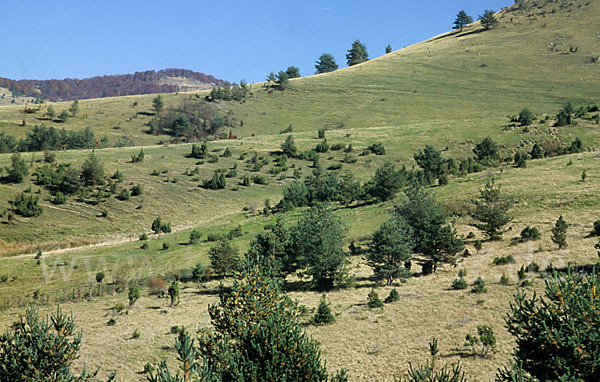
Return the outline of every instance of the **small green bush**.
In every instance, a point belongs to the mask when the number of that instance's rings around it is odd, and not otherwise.
[[[389,294],[384,301],[386,303],[390,303],[398,301],[400,298],[400,296],[396,288],[393,288],[390,292]]]
[[[111,179],[116,180],[118,184],[119,183],[123,181],[123,175],[118,169],[111,177]]]
[[[190,233],[189,244],[197,244],[199,241],[200,243],[201,235],[202,235],[201,232],[195,229],[193,229]]]
[[[485,288],[485,284],[484,280],[480,277],[478,277],[473,284],[472,293],[476,293],[478,294],[483,293],[487,293],[487,288]]]
[[[522,230],[520,234],[521,242],[531,241],[533,240],[537,240],[541,238],[541,235],[539,231],[536,227],[532,227],[528,226]]]
[[[332,313],[328,303],[327,302],[325,293],[323,295],[318,304],[317,311],[310,322],[315,325],[323,325],[330,324],[335,322],[335,317]]]
[[[107,322],[107,326],[112,326],[116,325],[116,320],[114,318],[110,318]]]
[[[495,265],[499,265],[514,264],[515,262],[515,260],[513,256],[511,255],[507,255],[509,256],[498,257],[494,258],[493,263]]]
[[[137,300],[138,300],[141,295],[139,287],[134,285],[129,287],[128,297],[130,306],[133,306]]]
[[[467,289],[468,285],[466,281],[463,277],[458,277],[460,278],[456,279],[452,282],[452,289],[456,290],[460,290]]]
[[[131,195],[129,191],[125,189],[124,189],[118,194],[117,198],[122,201],[125,201],[130,199]]]
[[[135,329],[132,334],[131,339],[136,339],[140,337],[140,333],[138,329]]]
[[[54,197],[52,201],[53,204],[60,205],[65,204],[67,200],[67,196],[65,195],[61,192],[57,192]]]
[[[386,153],[384,146],[382,143],[374,143],[369,146],[368,149],[370,152],[376,155],[385,155]]]
[[[315,151],[318,153],[324,153],[328,151],[330,147],[325,138],[323,141],[322,141],[316,146]]]
[[[209,242],[216,242],[224,239],[224,235],[223,235],[219,233],[209,233],[208,232],[206,241]]]
[[[384,304],[379,297],[377,293],[373,288],[369,293],[368,296],[368,304],[367,302],[368,307],[372,309],[375,308],[379,308],[384,306]]]
[[[600,236],[600,220],[598,220],[593,223],[593,229],[590,234],[589,236]]]
[[[497,352],[496,343],[496,339],[493,330],[490,326],[484,325],[477,325],[477,335],[466,334],[464,347],[470,347],[473,354],[481,357],[485,357],[489,352]],[[477,345],[481,345],[481,348],[477,349]]]
[[[256,184],[262,185],[266,185],[268,184],[268,180],[262,175],[253,175],[251,179]]]
[[[143,188],[141,185],[137,184],[138,185],[134,185],[131,189],[131,196],[138,196],[142,194],[143,192]]]

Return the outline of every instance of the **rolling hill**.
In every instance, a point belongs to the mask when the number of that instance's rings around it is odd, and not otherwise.
[[[209,89],[215,86],[223,86],[226,82],[209,75],[189,70],[172,68],[157,71],[153,70],[131,74],[98,76],[84,79],[40,80],[13,80],[0,77],[0,87],[6,88],[14,94],[53,101],[63,101],[145,94],[156,93],[169,93],[181,91],[192,91]]]
[[[549,266],[584,265],[596,263],[595,238],[588,237],[593,222],[599,219],[600,155],[600,128],[594,119],[599,102],[600,64],[592,58],[600,56],[599,1],[535,1],[513,5],[496,14],[500,25],[487,31],[476,22],[460,32],[450,32],[356,66],[330,73],[291,80],[288,90],[267,92],[261,84],[250,84],[251,94],[246,100],[213,103],[219,111],[236,121],[229,129],[236,138],[208,141],[209,157],[201,160],[190,157],[192,147],[167,135],[148,135],[154,94],[80,101],[78,114],[62,123],[40,119],[47,105],[65,111],[71,103],[49,103],[32,115],[17,106],[0,107],[0,132],[24,138],[34,125],[41,123],[74,132],[90,126],[96,137],[107,136],[108,147],[93,151],[104,167],[106,178],[119,178],[117,193],[140,184],[144,193],[125,199],[106,197],[96,204],[88,202],[98,190],[70,196],[65,204],[54,204],[52,189],[37,185],[31,173],[22,184],[0,183],[0,211],[4,211],[0,231],[0,276],[7,275],[0,292],[0,329],[10,325],[28,302],[37,299],[44,312],[53,310],[59,300],[75,313],[85,334],[81,360],[89,367],[117,368],[122,380],[143,380],[144,363],[175,358],[169,328],[176,324],[194,328],[208,324],[207,304],[215,303],[219,279],[200,285],[190,281],[182,285],[182,303],[175,308],[144,291],[142,299],[127,314],[115,315],[117,326],[106,325],[114,306],[126,300],[126,294],[109,289],[118,279],[145,284],[149,277],[181,278],[198,263],[208,265],[209,234],[227,233],[240,226],[242,235],[232,240],[243,254],[256,234],[272,226],[273,218],[260,212],[266,204],[277,204],[285,186],[312,173],[313,161],[289,157],[284,171],[276,161],[280,144],[291,134],[300,151],[309,151],[319,144],[317,129],[324,129],[328,144],[348,149],[320,153],[320,165],[330,171],[349,170],[364,184],[385,161],[416,168],[413,156],[428,143],[443,152],[443,158],[471,158],[474,145],[489,136],[499,143],[502,156],[510,159],[517,151],[529,152],[534,142],[568,146],[579,137],[586,149],[579,153],[528,160],[526,168],[518,168],[509,160],[473,174],[450,177],[448,185],[429,188],[451,217],[454,228],[466,239],[471,257],[461,257],[458,267],[446,266],[434,275],[410,278],[405,284],[396,284],[402,300],[379,311],[366,308],[366,295],[372,287],[385,297],[391,288],[376,283],[362,255],[350,257],[355,288],[333,290],[327,295],[338,318],[333,326],[306,328],[320,342],[329,367],[348,369],[351,380],[387,381],[406,372],[409,363],[427,358],[427,343],[433,336],[439,339],[443,363],[460,361],[472,380],[492,381],[497,368],[506,364],[515,343],[502,322],[515,289],[519,267],[536,263],[542,270]],[[509,230],[501,241],[485,242],[482,249],[475,249],[475,240],[483,237],[465,212],[482,185],[493,176],[502,187],[502,192],[515,201]],[[346,244],[367,245],[370,235],[404,196],[400,195],[391,202],[333,207],[348,229]],[[498,340],[498,352],[488,357],[465,357],[463,339],[481,323],[492,325]],[[37,195],[44,210],[40,217],[8,219],[16,193]],[[484,277],[489,292],[481,295],[449,289],[459,269],[468,269],[468,283]],[[550,231],[559,214],[569,222],[568,247],[558,250],[550,238]],[[556,114],[569,102],[588,111],[568,126],[555,127]],[[178,108],[183,101],[200,102],[207,91],[162,95],[167,108]],[[92,150],[56,151],[56,161],[79,168]],[[90,302],[83,301],[91,281],[98,270],[107,274],[106,289]],[[290,293],[312,312],[322,294],[301,288]],[[200,186],[216,172],[230,173],[225,189],[211,191]],[[540,229],[542,240],[523,243],[514,242],[523,228],[532,225]],[[536,115],[533,125],[524,127],[508,119],[526,107]],[[172,223],[173,233],[152,235],[149,227],[157,216]],[[43,153],[22,154],[32,170],[45,166]],[[528,293],[542,290],[544,282],[539,273],[530,273]],[[492,265],[495,257],[512,255],[517,262],[502,266]],[[188,242],[192,227],[202,232],[202,242],[190,246]],[[384,143],[386,155],[367,154],[372,143]],[[266,184],[242,185],[244,176],[266,179]],[[136,147],[110,147],[127,137]],[[288,224],[297,221],[299,210],[284,214]],[[9,165],[11,154],[0,154],[0,168]],[[142,249],[139,235],[149,234],[148,249]],[[39,248],[44,253],[39,265],[32,257]],[[145,156],[141,163],[131,160],[143,148]],[[139,340],[129,338],[134,328],[142,331]],[[503,274],[511,279],[507,286],[498,282]]]

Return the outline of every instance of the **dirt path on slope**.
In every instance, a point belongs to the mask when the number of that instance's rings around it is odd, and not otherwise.
[[[137,240],[129,236],[119,236],[95,243],[85,245],[61,248],[45,251],[42,252],[44,257],[51,255],[58,255],[68,253],[94,249],[104,247],[108,247],[123,244]],[[176,233],[191,229],[201,224],[210,222],[234,214],[233,212],[212,217],[209,219],[187,224],[176,228],[170,233]],[[29,253],[12,256],[8,256],[0,257],[0,261],[4,259],[10,259],[31,258],[35,256],[37,252],[33,253]],[[151,238],[152,232],[146,232]]]

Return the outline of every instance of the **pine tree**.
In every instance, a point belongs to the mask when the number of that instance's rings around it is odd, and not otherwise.
[[[301,77],[299,68],[294,66],[291,66],[286,69],[287,76],[288,74],[288,78],[292,79],[293,78],[299,78]]]
[[[512,205],[511,201],[501,195],[500,190],[500,186],[496,187],[494,179],[490,179],[480,191],[479,197],[474,202],[475,207],[470,216],[478,222],[471,225],[483,231],[489,240],[499,240],[504,232],[503,227],[511,221],[512,217],[508,212]]]
[[[189,244],[195,244],[199,243],[202,235],[201,232],[195,229],[193,229],[190,233]]]
[[[75,318],[62,313],[59,306],[56,313],[40,321],[37,308],[31,307],[26,310],[25,314],[16,325],[0,336],[0,381],[22,382],[31,381],[64,381],[97,382],[96,376],[98,372],[88,373],[84,370],[80,375],[72,374],[71,367],[74,361],[79,358],[79,352],[81,348],[82,332],[76,332]],[[107,381],[115,381],[115,372],[110,372]]]
[[[352,66],[368,61],[368,55],[367,50],[365,45],[360,42],[360,40],[355,40],[352,44],[351,48],[348,52],[346,56],[348,66]]]
[[[316,69],[315,74],[318,74],[332,72],[338,69],[338,65],[336,63],[334,58],[331,54],[327,53],[323,53],[319,58],[319,59],[315,64]]]
[[[420,167],[424,169],[425,172],[431,174],[430,178],[437,178],[444,173],[445,168],[444,167],[445,163],[441,155],[441,151],[437,150],[431,145],[426,145],[425,148],[414,155],[414,159]]]
[[[379,308],[384,306],[384,304],[379,297],[377,293],[373,288],[369,293],[367,297],[368,302],[367,303],[368,307],[372,309],[375,308]]]
[[[154,98],[152,102],[153,108],[155,112],[155,114],[158,118],[160,116],[164,108],[164,102],[160,94]]]
[[[343,241],[347,230],[339,218],[325,205],[316,205],[303,213],[298,220],[298,225],[290,230],[290,238],[291,244],[289,254],[290,262],[295,263],[295,269],[306,269],[306,273],[312,276],[314,281],[319,288],[330,289],[334,286],[334,279],[345,271],[347,257],[343,249]]]
[[[516,346],[513,352],[513,362],[518,369],[539,381],[557,381],[561,380],[580,381],[600,381],[600,357],[598,357],[598,338],[600,338],[600,312],[596,308],[600,300],[600,277],[596,270],[586,273],[573,270],[569,267],[566,272],[553,274],[545,280],[545,291],[542,297],[535,295],[528,297],[523,291],[519,291],[510,305],[510,310],[506,319],[506,328],[516,339]],[[496,381],[516,381],[510,377],[512,370],[507,368],[499,372]]]
[[[79,108],[79,102],[78,100],[74,100],[71,106],[70,105],[69,111],[70,111],[72,116],[75,117],[78,112]]]
[[[27,175],[29,171],[29,169],[25,161],[22,157],[20,153],[14,153],[11,157],[11,166],[6,167],[8,181],[12,183],[22,183]]]
[[[498,23],[497,19],[495,17],[495,12],[491,10],[485,10],[484,14],[480,16],[479,15],[479,20],[486,31],[487,30],[494,28]]]
[[[227,240],[222,240],[208,250],[208,255],[210,259],[212,268],[218,275],[226,275],[230,274],[237,269],[239,262],[239,249]]]
[[[104,169],[98,157],[92,152],[85,161],[81,169],[81,177],[86,185],[95,185],[103,183]]]
[[[567,247],[566,234],[568,225],[561,215],[556,222],[554,226],[551,231],[552,233],[551,238],[553,242],[557,244],[560,248]]]
[[[373,177],[365,187],[369,195],[382,201],[390,200],[394,198],[406,181],[405,171],[397,170],[394,164],[387,160],[384,164],[377,169]]]
[[[540,159],[544,157],[544,150],[540,144],[536,142],[532,148],[530,155],[532,159]]]
[[[179,304],[179,294],[180,296],[179,286],[178,282],[175,280],[169,285],[168,290],[168,294],[170,298],[170,305],[173,306],[177,304]]]
[[[522,127],[523,126],[527,126],[532,124],[534,118],[533,113],[526,108],[524,108],[519,114],[518,120]]]
[[[473,18],[470,16],[468,16],[464,10],[460,10],[462,11],[459,11],[456,18],[454,22],[454,29],[458,29],[461,33],[463,31],[464,27],[473,22]]]
[[[391,285],[394,279],[401,278],[405,278],[409,275],[409,271],[405,268],[405,264],[411,261],[414,244],[412,229],[403,217],[394,216],[387,221],[383,223],[373,235],[371,241],[367,255],[367,263],[373,270],[376,276],[386,280],[387,285]]]
[[[135,303],[140,297],[141,296],[139,287],[134,285],[129,287],[128,297],[129,301],[129,305],[132,307]]]
[[[292,135],[289,135],[281,146],[282,152],[289,157],[295,157],[297,153],[297,148],[295,144],[294,139]]]
[[[392,52],[392,48],[391,45],[388,44],[385,49],[385,53],[388,54]]]
[[[287,72],[283,71],[279,71],[276,78],[276,85],[278,90],[284,90],[288,88],[289,84],[289,76]]]
[[[404,219],[412,227],[415,246],[414,252],[420,254],[419,261],[423,267],[423,272],[431,271],[435,272],[439,264],[448,263],[454,263],[456,254],[464,249],[464,243],[458,236],[456,232],[450,225],[446,224],[447,217],[441,206],[435,201],[431,195],[418,185],[413,185],[406,190],[407,200],[395,208],[395,214]]]
[[[247,265],[235,279],[230,291],[221,291],[218,303],[209,307],[209,313],[214,329],[210,331],[204,330],[199,331],[197,346],[185,331],[180,334],[175,345],[181,365],[181,374],[172,375],[166,362],[162,362],[156,369],[150,368],[149,382],[165,382],[198,380],[207,381],[292,381],[325,382],[329,380],[338,382],[347,381],[343,369],[330,379],[325,367],[321,362],[318,344],[306,334],[299,321],[298,305],[280,290],[277,282],[270,278],[260,270],[260,266]]]
[[[323,325],[330,324],[335,322],[335,317],[332,313],[328,303],[327,302],[325,293],[323,295],[318,304],[317,311],[310,322],[315,325]]]
[[[400,296],[396,288],[393,288],[390,292],[389,294],[384,301],[386,303],[390,303],[394,302],[399,301],[400,297]]]

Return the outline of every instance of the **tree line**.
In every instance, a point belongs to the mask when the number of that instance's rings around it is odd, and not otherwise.
[[[160,84],[160,80],[166,77],[183,77],[196,80],[205,83],[221,86],[227,84],[227,82],[205,74],[183,69],[173,69],[139,72],[132,74],[98,76],[84,79],[42,80],[13,80],[5,78],[0,78],[0,87],[4,87],[19,93],[38,98],[47,99],[51,101],[65,101],[79,99],[85,99],[156,93],[172,93],[178,91],[177,85]]]

